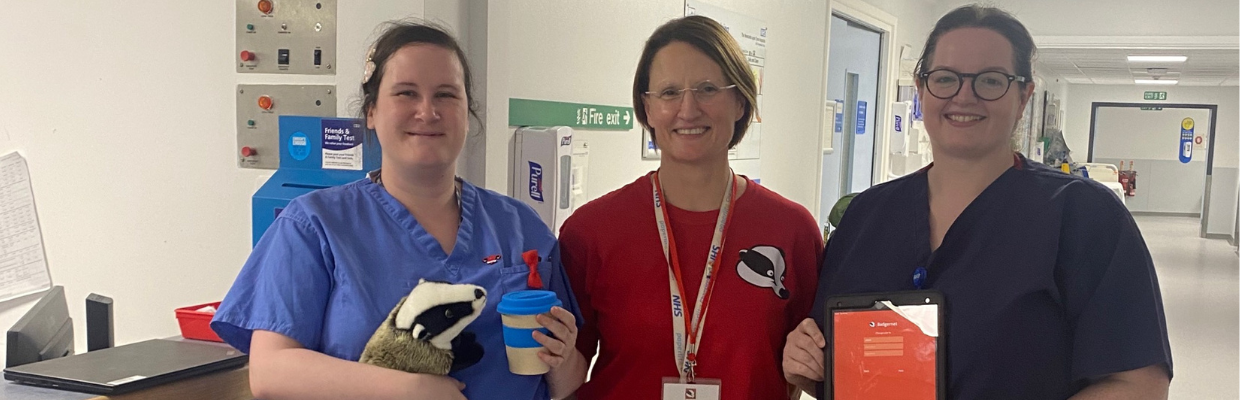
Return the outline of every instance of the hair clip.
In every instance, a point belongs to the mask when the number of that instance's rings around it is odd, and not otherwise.
[[[366,56],[363,74],[363,85],[367,84],[371,78],[376,68],[373,58],[375,51],[375,47],[371,46]]]

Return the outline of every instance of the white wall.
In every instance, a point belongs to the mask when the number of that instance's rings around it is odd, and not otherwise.
[[[1126,198],[1126,206],[1130,211],[1190,214],[1202,214],[1205,189],[1207,157],[1205,147],[1195,148],[1190,163],[1183,163],[1179,160],[1181,125],[1184,118],[1191,118],[1196,121],[1195,134],[1207,137],[1210,130],[1209,110],[1201,109],[1170,108],[1158,111],[1126,107],[1100,107],[1095,115],[1094,152],[1094,162],[1117,165],[1126,160],[1134,163],[1138,172],[1138,189],[1134,196]]]
[[[507,126],[507,100],[512,97],[622,106],[631,106],[631,82],[645,40],[660,24],[683,15],[683,1],[595,2],[557,0],[524,3],[491,1],[488,10],[488,103],[486,151],[490,160],[507,160],[513,130]],[[785,1],[775,8],[768,2],[754,0],[713,1],[709,3],[765,21],[769,28],[763,107],[763,130],[760,159],[762,184],[809,208],[815,199],[814,172],[805,168],[816,164],[818,140],[818,109],[821,96],[824,40],[827,11],[825,3]],[[628,132],[579,131],[574,134],[590,143],[590,162],[587,195],[592,200],[636,179],[647,171],[657,168],[657,162],[640,160],[640,126]],[[508,164],[487,163],[485,187],[507,192]]]
[[[500,160],[487,163],[485,187],[503,193],[507,192],[512,129],[508,127],[508,98],[520,98],[622,106],[631,106],[632,77],[645,39],[657,26],[672,18],[683,15],[683,3],[671,1],[634,3],[559,1],[524,2],[490,1],[488,5],[487,106],[486,154],[489,160]],[[593,199],[632,181],[645,172],[657,168],[657,161],[641,161],[641,138],[639,125],[630,131],[576,131],[575,136],[587,140],[590,146],[590,164],[587,197]]]
[[[1233,0],[1182,0],[1178,1],[1148,0],[1107,1],[1051,0],[1032,1],[1026,0],[989,0],[982,3],[996,6],[1006,10],[1022,21],[1034,36],[1235,36],[1240,34],[1240,4]],[[963,5],[979,3],[975,0],[944,0],[939,15]]]
[[[1218,106],[1215,159],[1215,168],[1237,168],[1240,164],[1240,155],[1235,151],[1240,143],[1240,87],[1209,87],[1171,86],[1167,87],[1124,85],[1074,85],[1068,85],[1071,98],[1067,110],[1067,119],[1065,129],[1065,138],[1075,157],[1083,159],[1088,151],[1088,139],[1091,122],[1090,115],[1093,102],[1118,102],[1156,105],[1160,103],[1212,104]],[[1166,101],[1142,101],[1144,91],[1164,91],[1168,93]]]
[[[1210,111],[1205,109],[1169,108],[1159,111],[1125,107],[1101,107],[1096,111],[1095,120],[1093,150],[1093,158],[1120,158],[1127,157],[1136,159],[1174,161],[1179,162],[1179,145],[1183,118],[1191,118],[1195,121],[1194,134],[1208,137],[1210,125]],[[1200,163],[1204,166],[1207,157],[1204,151],[1196,149],[1189,163]]]
[[[1156,105],[1160,103],[1213,104],[1218,106],[1218,110],[1214,156],[1214,172],[1209,209],[1208,233],[1230,234],[1233,230],[1237,202],[1235,197],[1227,194],[1236,192],[1236,169],[1240,167],[1240,112],[1240,87],[1204,87],[1176,86],[1164,87],[1097,85],[1068,85],[1071,98],[1067,110],[1065,138],[1073,151],[1074,159],[1084,160],[1088,150],[1089,130],[1092,123],[1090,115],[1093,102],[1115,102],[1138,103]],[[1167,101],[1143,101],[1143,93],[1148,90],[1167,91]]]
[[[1069,96],[1068,82],[1059,75],[1042,67],[1035,59],[1034,70],[1034,79],[1037,84],[1036,89],[1039,94],[1036,99],[1035,107],[1043,107],[1042,101],[1046,91],[1052,94],[1054,98],[1059,100],[1061,110],[1068,108]],[[1066,126],[1066,120],[1061,120],[1058,125],[1061,129]],[[1045,122],[1046,115],[1042,115]],[[1034,132],[1035,135],[1039,135],[1039,132]]]
[[[915,58],[920,56],[926,40],[935,23],[943,13],[940,6],[941,0],[861,0],[897,18],[898,24],[895,41],[897,47],[906,45],[910,47]],[[908,76],[900,76],[905,79]]]
[[[365,47],[379,21],[422,14],[423,2],[348,1],[338,7],[338,76],[272,76],[235,73],[234,31],[235,3],[223,1],[168,2],[164,1],[84,2],[62,0],[41,2],[7,1],[0,12],[0,53],[6,61],[0,71],[0,154],[21,149],[28,158],[53,282],[66,288],[79,351],[85,351],[84,298],[92,292],[114,297],[117,343],[179,334],[172,309],[221,299],[250,251],[250,196],[265,171],[238,169],[235,157],[235,85],[242,83],[339,84],[338,112],[348,116],[358,89]],[[34,301],[29,298],[0,305],[0,328],[7,329]]]

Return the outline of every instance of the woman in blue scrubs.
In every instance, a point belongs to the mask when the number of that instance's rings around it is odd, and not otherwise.
[[[362,85],[362,116],[382,145],[382,169],[359,181],[294,198],[258,242],[211,324],[226,342],[250,354],[250,381],[254,396],[265,399],[545,399],[570,395],[584,380],[586,362],[575,348],[578,309],[562,269],[556,238],[530,207],[491,191],[478,188],[453,176],[468,131],[470,115],[477,117],[468,65],[459,44],[441,29],[417,23],[393,23],[377,41],[368,59]],[[474,333],[486,352],[479,363],[445,377],[401,372],[356,362],[369,338],[395,305],[422,279],[480,285],[489,292],[487,306],[466,330]],[[539,319],[558,339],[534,333],[547,350],[540,357],[553,368],[544,376],[522,376],[509,373],[497,304],[504,293],[535,288],[555,291],[564,306]],[[541,262],[527,264],[521,255],[536,251]]]
[[[935,162],[908,176],[879,185],[855,197],[828,244],[814,314],[789,335],[783,362],[788,381],[812,393],[815,382],[825,379],[823,347],[829,343],[821,331],[825,299],[837,295],[936,288],[944,295],[946,306],[948,394],[951,399],[1166,399],[1172,366],[1163,306],[1153,263],[1133,218],[1115,195],[1099,183],[1065,174],[1029,160],[1012,150],[1012,136],[1020,116],[1035,89],[1032,76],[1033,39],[1021,23],[1005,12],[989,7],[965,6],[944,15],[931,33],[917,69],[917,83]],[[914,273],[924,268],[925,278],[914,280]]]

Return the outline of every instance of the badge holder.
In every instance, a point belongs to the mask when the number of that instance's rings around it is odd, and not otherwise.
[[[695,379],[692,384],[678,377],[664,377],[662,387],[662,400],[717,400],[721,398],[721,381],[717,379]]]
[[[941,293],[934,290],[913,291],[838,296],[827,299],[823,333],[827,334],[828,344],[824,349],[826,378],[817,389],[818,399],[872,399],[947,400],[947,368],[945,303]]]

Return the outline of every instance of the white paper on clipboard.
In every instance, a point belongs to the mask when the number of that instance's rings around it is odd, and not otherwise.
[[[28,166],[24,157],[17,151],[0,157],[0,301],[5,301],[28,294],[48,290],[52,284],[49,272],[30,179]]]

